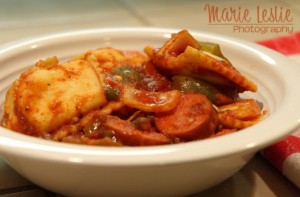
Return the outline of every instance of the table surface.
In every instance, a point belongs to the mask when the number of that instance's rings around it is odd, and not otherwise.
[[[261,1],[257,0],[245,1],[240,1],[236,0],[230,1],[198,1],[192,0],[178,1],[146,0],[142,1],[136,0],[121,0],[101,1],[93,0],[81,1],[77,0],[69,1],[54,0],[50,1],[32,0],[24,1],[20,0],[1,1],[0,12],[0,44],[12,42],[20,39],[31,38],[42,35],[66,31],[94,28],[119,27],[141,27],[139,26],[185,29],[200,31],[207,31],[240,38],[252,41],[263,40],[288,35],[293,32],[300,31],[300,0],[269,0]],[[268,197],[279,196],[300,196],[300,191],[288,180],[283,176],[258,153],[243,169],[227,180],[216,186],[200,193],[194,196],[242,196],[253,197],[264,196]],[[208,6],[214,6],[220,9],[240,6],[241,10],[248,10],[252,19],[257,18],[258,11],[264,9],[269,10],[277,6],[281,6],[284,11],[290,10],[292,18],[291,24],[282,24],[283,27],[276,32],[270,28],[265,28],[256,23],[252,24],[253,28],[251,31],[250,25],[245,25],[245,21],[239,24],[239,30],[235,29],[234,25],[218,23],[219,24],[209,24]],[[30,196],[60,196],[45,190],[31,183],[19,175],[7,165],[0,155],[0,195],[9,197]]]

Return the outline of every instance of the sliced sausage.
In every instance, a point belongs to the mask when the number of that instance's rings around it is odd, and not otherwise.
[[[204,95],[200,94],[183,94],[176,108],[170,111],[162,113],[155,114],[155,122],[156,126],[160,132],[168,136],[173,139],[178,138],[182,140],[191,140],[200,139],[208,137],[212,135],[218,123],[218,115],[216,111],[210,101]]]
[[[104,123],[104,127],[111,130],[114,134],[115,137],[123,143],[121,144],[132,146],[154,145],[170,144],[171,140],[163,134],[154,132],[149,132],[141,131],[132,126],[130,123],[115,116],[106,115],[106,117]]]

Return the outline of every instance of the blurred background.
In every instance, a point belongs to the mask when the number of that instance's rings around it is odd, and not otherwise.
[[[218,1],[216,0],[115,0],[54,0],[49,1],[45,0],[0,0],[0,43],[8,42],[20,39],[59,32],[93,28],[145,26],[150,27],[158,27],[184,29],[213,32],[232,36],[254,41],[262,40],[275,37],[287,35],[300,30],[300,0],[253,0],[249,1],[229,0]],[[237,21],[233,19],[216,21],[216,14],[212,15],[208,8],[218,10],[218,18],[221,18],[223,9],[225,11],[223,17],[234,17],[230,9],[236,12]],[[249,22],[244,21],[240,22],[246,11],[251,19]],[[260,18],[261,19],[264,11],[267,19],[261,23],[256,22]],[[290,12],[289,16],[290,22],[286,20],[286,11]],[[208,22],[215,17],[215,22]]]

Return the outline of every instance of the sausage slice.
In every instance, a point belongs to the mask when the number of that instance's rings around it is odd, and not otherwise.
[[[124,144],[126,145],[133,146],[156,145],[169,144],[171,143],[170,139],[166,136],[160,133],[152,132],[144,132],[139,130],[135,128],[126,121],[119,118],[115,116],[106,115],[106,118],[104,124],[105,127],[113,131],[115,136]]]
[[[160,132],[168,136],[173,139],[179,138],[180,140],[187,141],[209,137],[211,135],[212,135],[217,126],[218,122],[218,116],[217,112],[214,108],[210,101],[204,95],[200,94],[183,94],[176,108],[170,111],[156,114],[155,117],[155,122],[156,126]]]

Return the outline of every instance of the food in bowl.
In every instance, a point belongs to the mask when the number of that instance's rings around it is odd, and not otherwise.
[[[51,57],[44,60],[39,60],[34,67],[22,73],[19,79],[15,81],[7,93],[5,104],[4,123],[6,128],[29,135],[56,141],[80,144],[114,146],[133,146],[156,145],[179,143],[219,136],[237,131],[255,124],[263,119],[266,113],[254,99],[241,99],[238,94],[247,91],[256,92],[257,88],[256,84],[240,73],[222,53],[219,44],[198,42],[188,31],[184,30],[174,34],[159,50],[146,45],[144,50],[146,55],[136,51],[128,51],[111,48],[101,48],[85,52],[64,63],[59,63],[57,57]]]

